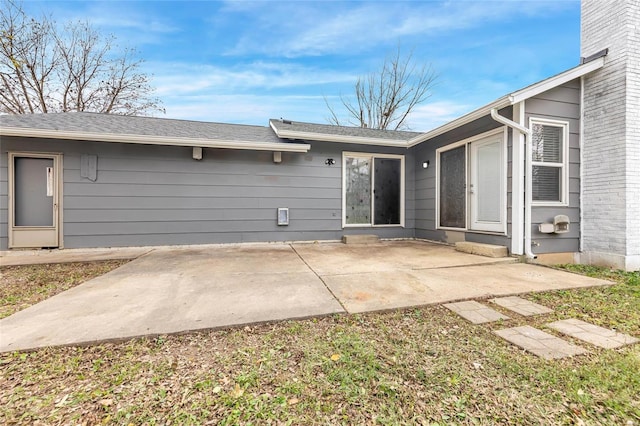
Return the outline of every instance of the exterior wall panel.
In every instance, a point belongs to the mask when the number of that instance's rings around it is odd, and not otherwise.
[[[415,196],[416,202],[415,209],[416,219],[415,226],[416,237],[446,242],[450,242],[447,231],[437,229],[436,210],[437,195],[436,184],[436,149],[443,147],[503,126],[499,123],[495,122],[489,115],[436,137],[412,148],[415,164]],[[486,233],[465,232],[467,240],[492,244],[499,240],[502,245],[509,245],[510,237],[500,236],[496,241],[496,236]],[[510,199],[511,184],[509,178],[511,174],[511,160],[509,154],[507,172],[507,199]],[[512,115],[512,108],[506,108],[499,113],[510,119]],[[510,230],[511,217],[510,210],[507,210],[507,226]],[[508,154],[511,151],[511,138],[510,133],[507,143]],[[421,164],[425,161],[429,161],[430,165],[427,169],[423,169]]]
[[[5,249],[8,245],[8,158],[4,150],[2,140],[0,140],[0,249]]]
[[[205,149],[203,161],[191,159],[191,148],[91,142],[26,139],[3,137],[0,182],[0,203],[5,203],[0,218],[0,249],[7,249],[6,233],[7,151],[60,152],[64,157],[63,198],[64,220],[64,245],[68,248],[219,243],[262,241],[336,240],[347,234],[376,234],[383,238],[410,238],[415,234],[413,158],[406,149],[314,142],[307,154],[282,153],[282,163],[274,163],[271,152]],[[403,154],[405,158],[405,227],[372,227],[342,229],[341,219],[342,193],[341,159],[343,151]],[[97,155],[97,180],[93,182],[80,176],[80,157],[84,154]],[[278,226],[276,220],[277,207],[288,207],[290,211],[290,226]],[[335,165],[327,166],[324,161],[328,158],[336,159]]]
[[[546,92],[525,101],[525,118],[528,126],[531,117],[564,121],[569,123],[568,191],[568,206],[532,206],[532,228],[531,235],[533,253],[578,252],[580,247],[580,141],[580,80],[575,80]],[[555,215],[568,215],[570,222],[570,232],[563,234],[544,234],[539,232],[538,227],[539,223],[552,222]]]

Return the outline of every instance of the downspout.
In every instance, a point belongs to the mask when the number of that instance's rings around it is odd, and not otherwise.
[[[585,107],[584,98],[584,82],[585,78],[583,75],[580,79],[580,123],[579,127],[580,167],[580,190],[579,194],[580,198],[579,209],[580,210],[579,215],[580,222],[579,227],[580,236],[579,237],[579,251],[580,255],[579,263],[582,263],[582,260],[584,248],[584,221],[583,217],[584,213],[584,207],[583,203],[584,197],[583,191],[584,175],[584,146],[584,111]]]
[[[498,114],[497,108],[491,108],[491,117],[496,121],[522,133],[525,137],[525,215],[524,219],[525,225],[525,240],[524,249],[526,257],[530,259],[535,259],[536,255],[531,251],[531,220],[532,190],[532,168],[531,159],[532,155],[531,148],[531,130],[521,125]]]

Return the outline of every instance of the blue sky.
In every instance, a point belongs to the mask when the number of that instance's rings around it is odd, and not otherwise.
[[[33,15],[48,14],[58,21],[87,20],[103,32],[115,35],[120,45],[137,48],[144,62],[144,71],[153,75],[152,82],[166,109],[166,117],[221,122],[266,125],[269,118],[325,123],[328,115],[324,97],[338,108],[340,95],[349,95],[357,77],[378,69],[386,56],[395,52],[399,44],[404,53],[413,49],[414,58],[420,63],[431,64],[439,76],[431,97],[415,111],[408,123],[412,130],[426,131],[508,93],[577,65],[579,61],[579,26],[580,4],[578,0],[477,1],[303,1],[287,2],[265,1],[246,2],[182,1],[72,1],[24,2],[24,10]]]

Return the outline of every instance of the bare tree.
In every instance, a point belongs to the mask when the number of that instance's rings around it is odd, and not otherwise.
[[[0,112],[14,114],[83,111],[129,115],[142,115],[154,112],[164,112],[160,100],[152,96],[153,89],[150,84],[148,76],[139,70],[143,60],[136,59],[134,50],[115,51],[115,37],[103,36],[87,22],[71,22],[59,28],[49,16],[38,19],[27,16],[20,5],[12,0],[3,0],[0,12]]]
[[[338,114],[325,97],[325,101],[330,113],[329,122],[338,125],[352,125],[377,129],[398,130],[407,128],[406,120],[416,106],[423,102],[431,96],[431,90],[436,80],[436,75],[431,65],[416,65],[413,60],[413,52],[403,58],[399,47],[395,54],[385,59],[380,70],[359,78],[354,86],[355,92],[351,97],[339,96],[349,118],[344,121],[339,118]]]

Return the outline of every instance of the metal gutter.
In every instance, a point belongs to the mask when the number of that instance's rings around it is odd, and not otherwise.
[[[511,105],[508,96],[503,96],[497,100],[473,111],[450,122],[440,126],[426,133],[420,135],[408,141],[408,147],[414,146],[420,143],[433,138],[454,129],[483,117],[489,114],[491,109],[500,109]]]
[[[492,118],[496,121],[518,131],[525,136],[525,222],[525,243],[524,247],[526,258],[534,259],[536,258],[531,249],[531,221],[532,191],[532,166],[531,159],[532,155],[531,148],[531,130],[521,125],[498,114],[497,108],[493,108],[490,112]]]
[[[518,103],[570,81],[581,77],[600,68],[604,65],[605,57],[599,57],[591,61],[584,63],[561,73],[526,87],[496,100],[452,121],[409,140],[408,147],[411,147],[425,141],[490,114],[493,109],[498,110]]]
[[[117,134],[110,134],[79,132],[60,131],[48,129],[31,129],[11,127],[1,127],[0,136],[10,136],[72,140],[84,140],[104,142],[138,144],[195,147],[264,151],[274,151],[307,153],[312,146],[308,144],[275,142],[264,142],[208,139],[198,139],[179,137],[168,137],[141,135]]]
[[[544,92],[581,77],[600,68],[604,65],[605,57],[600,57],[589,62],[577,66],[562,73],[529,86],[513,93],[508,96],[511,103],[513,104],[530,98]]]
[[[408,148],[407,140],[377,138],[373,138],[357,136],[340,135],[323,133],[305,132],[279,129],[270,122],[270,126],[279,138],[288,139],[304,140],[328,142],[334,142],[359,144],[394,147]]]

